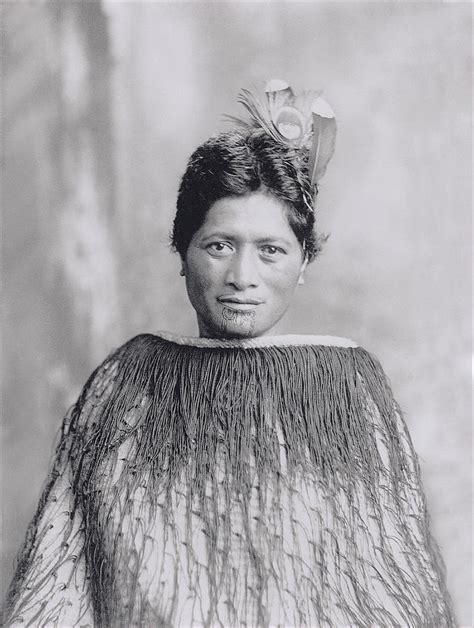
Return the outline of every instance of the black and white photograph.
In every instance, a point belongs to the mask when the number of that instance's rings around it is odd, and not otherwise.
[[[472,496],[472,4],[468,2],[184,2],[97,0],[7,0],[2,2],[2,232],[1,625],[10,628],[296,628],[467,628],[473,625]]]

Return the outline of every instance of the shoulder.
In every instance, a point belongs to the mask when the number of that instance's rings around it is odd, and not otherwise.
[[[112,351],[109,357],[113,355],[126,355],[128,352],[142,349],[145,350],[150,347],[153,347],[163,343],[163,339],[157,335],[147,332],[145,333],[141,333],[129,339],[116,349]]]
[[[108,419],[114,414],[121,415],[124,407],[130,408],[140,404],[143,392],[148,390],[155,371],[156,363],[154,356],[160,355],[159,346],[164,344],[163,340],[149,333],[142,333],[131,338],[118,347],[111,350],[104,360],[99,364],[91,374],[83,387],[77,400],[72,409],[72,420],[76,427],[85,429],[94,425],[103,426]]]
[[[164,344],[163,339],[156,335],[151,333],[142,333],[132,337],[121,345],[111,350],[103,362],[99,366],[97,370],[110,369],[112,365],[119,367],[125,363],[143,356],[154,352],[160,346]]]
[[[131,364],[139,362],[141,358],[153,352],[158,344],[164,343],[160,338],[148,333],[142,333],[131,338],[118,347],[111,349],[109,353],[105,358],[94,370],[86,382],[81,393],[81,398],[100,395],[111,390],[123,371],[129,369]]]

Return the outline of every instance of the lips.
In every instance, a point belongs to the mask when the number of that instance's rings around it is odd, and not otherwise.
[[[249,297],[237,297],[228,295],[228,296],[217,297],[217,300],[227,306],[236,309],[250,309],[262,304],[264,302],[260,299],[256,299]]]
[[[264,302],[259,299],[253,299],[249,297],[243,297],[225,296],[223,297],[217,297],[217,300],[223,303],[239,303],[243,305],[259,305]]]

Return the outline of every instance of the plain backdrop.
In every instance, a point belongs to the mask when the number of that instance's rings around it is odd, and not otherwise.
[[[319,228],[331,234],[322,257],[312,265],[279,332],[331,334],[353,338],[380,358],[406,416],[420,462],[435,534],[447,564],[449,586],[461,626],[471,625],[471,561],[470,286],[471,166],[471,5],[467,3],[324,3],[7,2],[3,4],[4,56],[3,72],[4,204],[3,237],[4,300],[3,425],[3,588],[9,584],[15,555],[37,504],[61,418],[90,373],[109,351],[135,334],[161,329],[195,335],[196,327],[179,272],[179,261],[169,248],[168,238],[179,180],[191,151],[211,134],[227,127],[222,114],[240,114],[236,99],[240,87],[261,89],[269,78],[287,79],[296,91],[322,88],[338,119],[337,151],[321,186],[318,202]]]

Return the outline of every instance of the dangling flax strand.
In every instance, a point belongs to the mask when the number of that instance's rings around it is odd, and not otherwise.
[[[273,346],[251,348],[183,346],[152,335],[139,336],[120,348],[92,375],[68,420],[69,427],[58,448],[56,461],[30,532],[10,595],[11,617],[27,612],[23,593],[28,585],[40,596],[49,575],[41,572],[38,545],[54,485],[69,464],[72,470],[70,490],[75,502],[71,517],[81,518],[89,604],[95,626],[147,626],[187,624],[268,625],[276,623],[300,625],[453,625],[440,557],[430,534],[418,465],[400,413],[379,363],[363,349],[320,345]],[[60,602],[50,614],[61,616]]]

